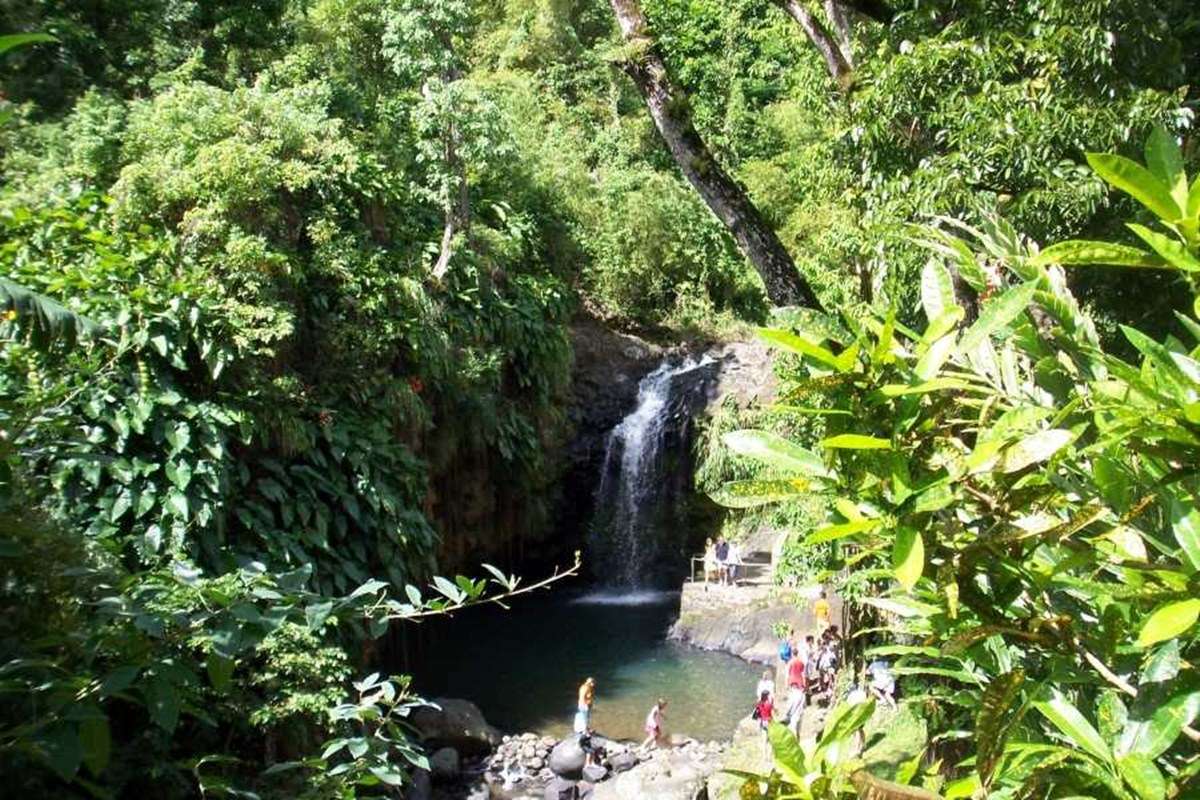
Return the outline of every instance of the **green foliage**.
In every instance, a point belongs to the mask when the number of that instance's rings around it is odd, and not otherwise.
[[[931,270],[925,298],[930,319],[924,333],[891,328],[886,319],[868,319],[845,350],[857,356],[835,365],[816,351],[827,338],[810,327],[791,335],[808,340],[802,384],[822,387],[825,405],[848,413],[823,417],[835,444],[825,439],[824,464],[830,476],[813,484],[836,500],[830,528],[848,545],[844,563],[876,575],[876,596],[864,601],[883,613],[886,629],[919,638],[925,646],[901,655],[896,673],[922,677],[926,694],[961,711],[945,720],[945,731],[975,726],[977,753],[947,788],[946,797],[964,797],[982,789],[1000,796],[1042,788],[1097,797],[1164,797],[1188,792],[1197,756],[1183,734],[1200,710],[1200,678],[1192,667],[1199,637],[1191,515],[1198,489],[1189,466],[1197,458],[1193,405],[1200,385],[1191,350],[1172,337],[1162,343],[1130,327],[1123,331],[1141,358],[1133,364],[1103,349],[1092,324],[1068,290],[1062,270],[1004,222],[971,232],[980,253],[941,230],[924,234],[937,253],[987,300],[970,326]],[[1190,252],[1194,222],[1175,201],[1167,208],[1150,175],[1094,157],[1103,177],[1169,216],[1161,221]],[[1149,152],[1151,166],[1180,163],[1172,141],[1156,133]],[[990,264],[1005,270],[1010,287],[983,280]],[[881,449],[836,446],[879,441]],[[1190,285],[1191,274],[1164,259]]]

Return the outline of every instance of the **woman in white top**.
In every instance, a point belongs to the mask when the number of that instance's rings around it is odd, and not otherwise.
[[[642,743],[641,748],[645,749],[657,744],[662,737],[663,715],[667,702],[665,699],[660,698],[652,708],[648,714],[645,723],[646,740]]]
[[[767,692],[772,699],[775,693],[775,682],[772,674],[770,670],[765,670],[762,675],[762,679],[758,683],[755,690],[755,696],[756,700],[762,696],[763,692]]]

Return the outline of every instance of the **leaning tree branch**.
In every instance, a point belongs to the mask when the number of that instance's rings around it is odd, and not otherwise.
[[[769,299],[776,306],[798,305],[821,307],[814,292],[799,272],[791,256],[744,190],[719,164],[693,124],[685,92],[675,84],[656,48],[645,17],[637,0],[610,0],[625,43],[626,52],[618,64],[639,89],[662,139],[685,177],[731,234],[742,253],[761,276]]]

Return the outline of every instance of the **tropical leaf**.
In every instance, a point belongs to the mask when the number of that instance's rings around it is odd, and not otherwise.
[[[825,527],[810,534],[805,539],[805,545],[813,545],[837,540],[860,533],[876,529],[882,525],[882,520],[874,519],[863,519]]]
[[[1130,223],[1127,226],[1153,249],[1164,261],[1172,267],[1187,272],[1195,272],[1200,271],[1200,259],[1190,252],[1181,242],[1137,224]]]
[[[1165,221],[1174,222],[1182,217],[1182,211],[1171,194],[1169,188],[1149,171],[1130,159],[1114,154],[1087,153],[1086,157],[1089,164],[1096,173],[1112,186],[1128,194]]]
[[[720,505],[730,508],[744,509],[795,498],[807,494],[811,486],[809,481],[801,479],[787,479],[785,480],[748,480],[728,482],[710,496],[713,501]]]
[[[0,36],[0,54],[3,54],[12,49],[18,47],[36,43],[43,43],[58,42],[56,38],[50,35],[42,33],[23,33],[21,34],[10,34]]]
[[[1061,429],[1050,429],[1037,432],[1024,438],[1004,451],[999,467],[1002,472],[1007,473],[1017,472],[1027,467],[1047,460],[1064,447],[1071,443],[1077,437],[1072,431]]]
[[[911,591],[921,576],[924,568],[925,556],[923,539],[918,531],[908,527],[901,527],[896,533],[892,555],[893,575],[906,591]]]
[[[1200,616],[1200,599],[1193,598],[1169,603],[1159,607],[1145,621],[1140,629],[1137,642],[1139,646],[1146,647],[1179,636],[1191,628]]]
[[[1035,703],[1035,707],[1044,716],[1066,737],[1070,744],[1082,748],[1107,764],[1113,757],[1107,745],[1097,731],[1069,701],[1056,692],[1049,701]]]
[[[922,270],[920,288],[921,300],[927,319],[931,322],[943,316],[947,311],[958,306],[954,292],[952,277],[940,260],[929,259]]]
[[[998,298],[987,304],[974,324],[966,331],[958,345],[959,353],[971,353],[980,343],[1003,330],[1021,315],[1028,308],[1038,287],[1036,282],[1030,282],[1009,289]]]
[[[1161,773],[1150,759],[1136,753],[1130,753],[1118,758],[1117,764],[1119,772],[1124,780],[1135,792],[1141,800],[1163,800],[1166,795],[1166,782]]]
[[[1012,709],[1019,697],[1026,676],[1022,670],[1016,669],[993,678],[984,691],[976,718],[975,737],[977,751],[976,768],[983,786],[989,786],[993,772],[1003,755],[1009,733],[1017,715]]]
[[[972,388],[972,384],[964,380],[949,378],[937,378],[932,380],[922,382],[915,385],[889,384],[880,388],[880,392],[886,397],[896,397],[910,395],[926,394],[937,391],[948,390],[962,390]]]
[[[806,766],[806,758],[795,735],[785,726],[776,721],[771,721],[768,726],[767,735],[774,757],[775,766],[785,779],[794,785],[801,786],[805,784]]]
[[[1044,249],[1031,260],[1032,264],[1040,266],[1055,264],[1066,266],[1083,265],[1101,265],[1142,268],[1166,269],[1170,266],[1161,257],[1130,246],[1099,241],[1069,240],[1052,245]]]
[[[10,280],[0,277],[0,309],[15,316],[14,322],[27,333],[33,346],[43,349],[58,341],[72,347],[81,336],[95,334],[100,327],[89,318],[72,311],[53,299],[29,290]]]
[[[1132,753],[1139,754],[1149,759],[1155,759],[1168,750],[1178,738],[1184,727],[1192,722],[1200,711],[1200,691],[1183,692],[1170,697],[1164,703],[1152,698],[1143,703],[1142,692],[1149,690],[1144,687],[1139,692],[1139,707],[1132,712],[1117,744],[1117,754],[1122,755]]]
[[[891,449],[891,444],[890,440],[865,435],[851,434],[841,434],[822,440],[821,445],[826,448],[837,449],[867,450],[876,449]]]
[[[820,478],[828,478],[832,475],[818,455],[777,434],[765,431],[753,430],[741,430],[727,433],[721,438],[728,448],[738,454],[752,458],[771,466]]]
[[[1186,208],[1188,203],[1188,188],[1181,149],[1175,139],[1161,126],[1155,126],[1148,138],[1145,147],[1145,156],[1146,166],[1153,175],[1167,187],[1172,197],[1181,208]]]
[[[827,349],[793,333],[774,329],[760,328],[755,331],[761,339],[772,345],[812,359],[826,366],[839,371],[847,371],[841,368],[842,363],[837,356]]]
[[[1169,498],[1169,510],[1171,523],[1174,536],[1188,562],[1194,570],[1200,570],[1200,511],[1195,506],[1192,496],[1181,497],[1174,495]]]

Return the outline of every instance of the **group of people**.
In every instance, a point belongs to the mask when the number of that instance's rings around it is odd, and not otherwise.
[[[765,734],[771,721],[779,719],[797,736],[804,710],[816,695],[832,696],[835,681],[841,658],[842,642],[838,626],[829,624],[830,608],[825,592],[821,592],[814,604],[814,613],[820,634],[807,634],[801,639],[791,627],[779,643],[778,654],[786,680],[786,695],[781,701],[776,696],[776,683],[771,670],[765,671],[755,690],[756,701],[752,714],[763,732],[764,748],[770,748]]]
[[[736,541],[728,541],[723,536],[718,538],[715,543],[710,537],[706,542],[704,557],[704,579],[706,583],[713,582],[723,585],[737,585],[738,573],[743,564],[740,546]]]
[[[596,682],[593,677],[589,677],[579,686],[577,708],[573,728],[575,733],[580,735],[583,748],[589,764],[592,760],[594,751],[584,744],[585,739],[589,741],[592,733],[591,714],[594,703]],[[663,728],[667,700],[659,697],[648,713],[645,721],[644,730],[647,735],[640,747],[644,750],[658,746],[664,741]]]

